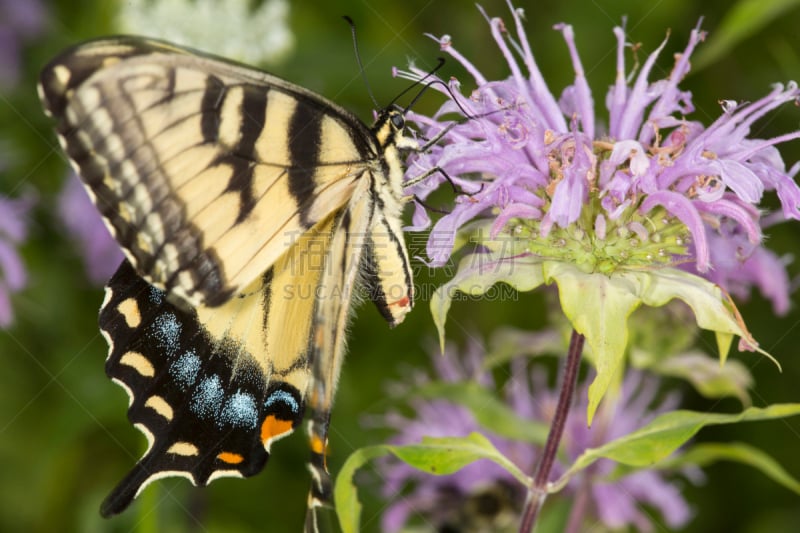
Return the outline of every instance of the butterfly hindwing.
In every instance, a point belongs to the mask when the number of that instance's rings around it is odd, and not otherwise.
[[[109,282],[99,321],[110,347],[106,368],[108,375],[123,386],[130,396],[129,419],[147,436],[150,446],[145,455],[107,499],[102,512],[107,515],[122,511],[145,485],[156,478],[178,475],[186,477],[199,486],[221,476],[250,476],[260,471],[266,462],[272,441],[289,433],[302,420],[306,392],[311,375],[309,356],[317,300],[312,296],[320,283],[326,259],[324,255],[334,219],[302,235],[282,258],[243,292],[222,305],[186,311],[170,303],[166,294],[141,279],[126,261]]]
[[[42,73],[40,88],[46,110],[58,119],[57,129],[61,142],[104,217],[138,272],[151,282],[193,304],[219,305],[262,273],[290,246],[288,236],[304,232],[346,204],[357,182],[365,173],[378,168],[379,146],[367,127],[352,114],[311,92],[270,75],[157,41],[130,38],[98,40],[67,51],[49,64]]]
[[[148,438],[149,447],[144,456],[105,501],[102,510],[104,515],[119,513],[152,480],[168,476],[182,476],[201,486],[220,476],[250,476],[260,471],[267,461],[270,441],[291,431],[302,420],[304,387],[308,377],[307,367],[301,364],[292,379],[299,387],[286,379],[272,380],[258,360],[246,351],[232,338],[214,338],[200,324],[196,313],[185,311],[169,303],[165,294],[140,278],[126,261],[108,283],[106,300],[100,314],[100,325],[111,347],[106,366],[108,375],[126,389],[130,395],[129,418]],[[264,296],[263,292],[245,297],[259,301]]]

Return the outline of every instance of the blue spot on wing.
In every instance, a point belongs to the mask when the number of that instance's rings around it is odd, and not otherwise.
[[[238,391],[227,400],[220,414],[220,421],[230,426],[255,429],[257,425],[258,415],[255,398],[250,394],[244,392]]]
[[[222,406],[225,394],[220,382],[219,376],[215,375],[205,378],[199,383],[192,396],[190,403],[191,410],[201,419],[212,418],[216,418]]]
[[[165,294],[164,292],[157,288],[151,285],[149,288],[149,292],[148,296],[151,303],[158,306],[162,304]]]
[[[179,340],[182,329],[182,326],[173,312],[165,312],[160,314],[155,318],[150,326],[150,334],[159,348],[164,350],[169,357],[173,357],[177,352],[179,348]]]
[[[220,377],[215,374],[201,380],[193,392],[190,404],[190,408],[198,418],[203,419],[213,418],[218,427],[237,427],[255,429],[258,421],[258,411],[256,401],[253,395],[242,391],[238,391],[226,397],[226,393],[221,384]]]
[[[298,413],[299,409],[299,406],[295,398],[288,392],[281,390],[276,390],[266,399],[264,403],[265,407],[270,407],[276,402],[281,401],[285,403],[289,406],[293,413]]]
[[[190,387],[196,382],[201,368],[201,360],[194,350],[189,350],[178,357],[169,367],[169,373],[182,391],[186,391]]]

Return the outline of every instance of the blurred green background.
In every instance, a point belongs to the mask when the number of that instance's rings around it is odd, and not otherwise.
[[[29,275],[29,287],[12,297],[17,322],[0,337],[0,532],[103,531],[297,531],[302,521],[308,485],[306,436],[301,432],[275,446],[270,463],[262,474],[246,481],[224,479],[201,491],[182,479],[155,483],[126,514],[106,522],[98,516],[99,502],[144,451],[144,438],[126,420],[127,396],[102,372],[107,346],[97,331],[96,317],[103,290],[88,283],[76,246],[64,235],[55,200],[68,172],[48,120],[43,116],[34,91],[39,68],[68,44],[114,32],[115,3],[96,0],[46,1],[47,29],[23,49],[23,75],[18,85],[0,93],[0,133],[6,158],[0,176],[0,193],[15,197],[32,188],[39,192],[29,237],[21,249]],[[563,21],[574,25],[580,54],[599,109],[614,75],[615,43],[611,29],[627,16],[628,41],[643,43],[641,60],[672,32],[654,77],[662,77],[672,66],[671,54],[680,52],[701,16],[709,37],[693,60],[698,66],[681,86],[694,94],[695,118],[708,123],[720,114],[719,99],[754,100],[768,92],[771,83],[800,77],[800,9],[797,2],[746,2],[673,0],[658,2],[628,0],[586,1],[518,1],[527,13],[527,31],[537,61],[551,89],[558,94],[574,77],[563,42],[551,25]],[[296,46],[271,71],[334,99],[369,122],[372,107],[356,65],[348,27],[340,18],[344,13],[355,19],[366,72],[379,103],[389,101],[408,84],[390,77],[391,66],[405,67],[411,58],[424,69],[434,65],[440,51],[423,33],[452,34],[454,45],[490,79],[507,76],[507,69],[492,41],[486,24],[472,2],[452,0],[410,0],[399,2],[360,1],[291,2],[290,26]],[[401,376],[401,368],[427,364],[434,328],[424,301],[402,326],[391,332],[370,305],[361,306],[351,328],[348,359],[340,383],[331,436],[333,473],[352,449],[380,442],[385,435],[361,427],[362,416],[386,410],[385,381]],[[796,531],[800,522],[800,499],[760,474],[741,465],[718,464],[709,468],[705,484],[687,487],[686,495],[698,516],[685,531]],[[757,295],[739,308],[756,339],[784,365],[783,373],[753,354],[738,354],[755,375],[754,405],[800,400],[800,313],[796,307],[786,316],[775,318],[768,302]],[[517,302],[467,302],[455,305],[449,332],[458,341],[466,336],[485,337],[501,324],[533,329],[543,324],[544,297],[522,294]],[[699,440],[746,441],[772,453],[794,476],[800,476],[800,419],[706,429]],[[756,124],[753,136],[766,138],[800,128],[800,110],[786,105]],[[769,247],[781,254],[799,254],[800,226],[796,222],[770,229]],[[683,383],[672,383],[685,392],[689,406],[701,410],[737,410],[736,402],[710,403],[693,394]],[[779,147],[788,166],[800,159],[800,141]],[[509,18],[505,2],[488,0],[481,3],[489,14]],[[432,91],[421,98],[417,109],[430,112],[442,102]],[[442,78],[458,75],[468,88],[469,79],[452,60],[442,69]],[[365,530],[377,530],[379,505],[366,510]],[[421,284],[435,282],[423,266],[418,270]],[[743,5],[755,8],[739,17],[732,14]],[[239,32],[220,19],[220,31]],[[800,264],[788,267],[796,281]],[[711,353],[714,345],[702,338]]]

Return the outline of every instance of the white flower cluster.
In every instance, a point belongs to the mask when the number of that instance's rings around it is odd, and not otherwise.
[[[250,0],[126,0],[118,16],[117,26],[126,33],[138,34],[167,40],[174,43],[193,47],[250,64],[260,64],[274,62],[289,51],[295,41],[288,27],[289,3],[285,0],[266,0],[254,7]]]

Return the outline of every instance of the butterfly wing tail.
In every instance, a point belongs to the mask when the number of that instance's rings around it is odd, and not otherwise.
[[[147,470],[141,463],[138,463],[134,469],[123,479],[105,499],[102,503],[100,509],[100,513],[104,518],[108,518],[124,511],[132,502],[149,479],[151,474]]]
[[[124,511],[150,482],[161,477],[176,475],[182,475],[194,482],[193,478],[185,472],[170,472],[153,464],[147,459],[154,456],[149,454],[140,461],[134,467],[116,486],[108,495],[102,503],[100,509],[100,514],[105,518],[109,518]]]

